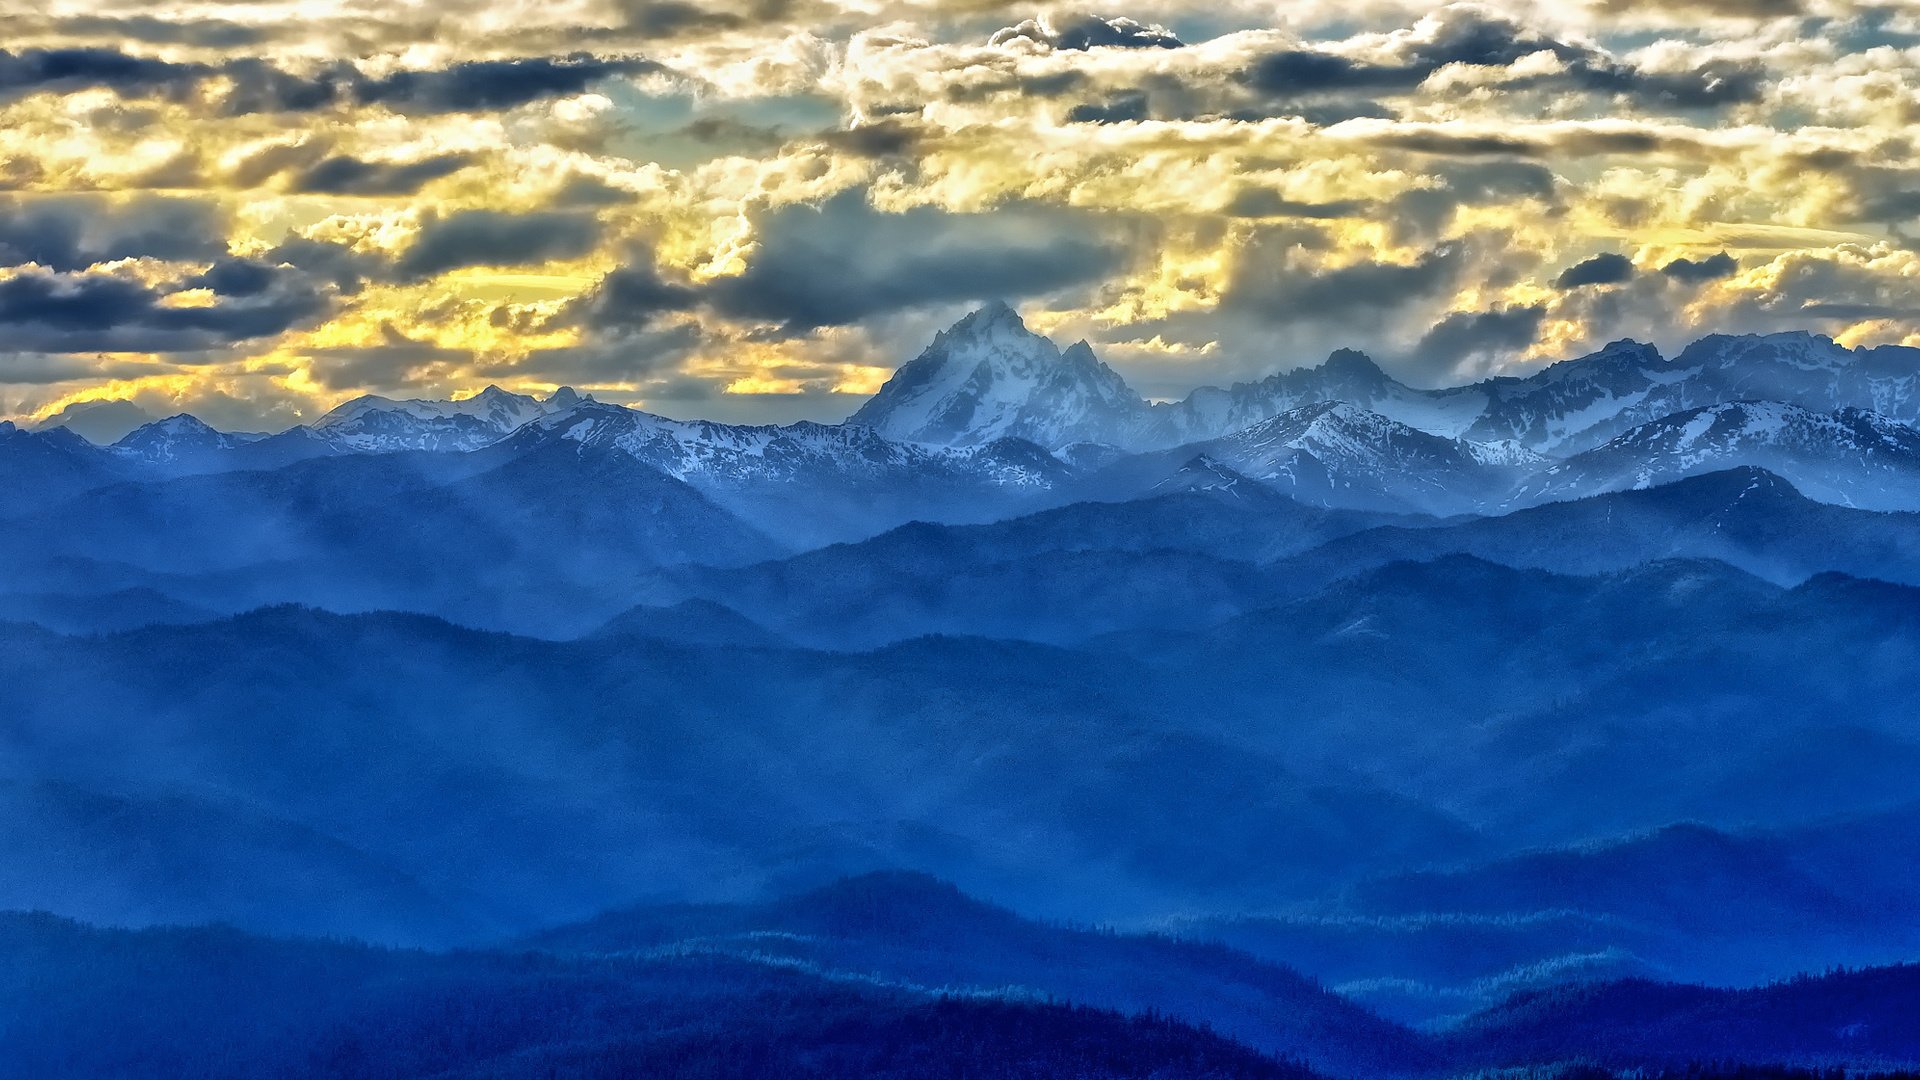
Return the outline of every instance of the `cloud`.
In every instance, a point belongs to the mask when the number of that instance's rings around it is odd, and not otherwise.
[[[1116,96],[1103,103],[1082,103],[1071,108],[1065,117],[1069,123],[1089,123],[1106,124],[1148,120],[1149,113],[1147,96],[1142,93],[1134,92]]]
[[[345,58],[294,71],[257,57],[228,57],[215,62],[178,62],[136,55],[111,47],[87,46],[49,49],[0,50],[0,101],[38,93],[66,93],[102,87],[127,97],[159,97],[183,101],[215,80],[224,83],[218,111],[229,115],[320,111],[348,103],[422,114],[482,112],[511,109],[546,98],[578,95],[604,79],[663,72],[660,64],[638,56],[603,56],[581,51],[559,56],[531,56],[459,61],[440,67],[398,69],[373,77]]]
[[[601,239],[601,225],[592,214],[570,211],[539,211],[519,213],[482,209],[472,209],[426,217],[413,243],[399,257],[394,268],[402,279],[419,280],[466,267],[527,265],[580,257],[592,251]]]
[[[386,390],[398,390],[465,365],[474,358],[468,351],[439,346],[427,341],[411,338],[389,322],[381,326],[379,344],[367,346],[341,346],[303,350],[302,355],[308,362],[308,375],[322,386],[335,391],[364,387]]]
[[[0,17],[0,282],[17,280],[0,343],[21,370],[111,377],[86,348],[124,350],[149,380],[220,387],[241,404],[300,395],[274,381],[286,356],[306,356],[315,383],[443,393],[491,370],[603,379],[652,400],[700,388],[722,412],[761,388],[751,407],[778,416],[785,389],[870,385],[875,356],[909,351],[960,305],[995,295],[1045,305],[1047,324],[1112,342],[1124,364],[1167,394],[1359,346],[1412,372],[1503,370],[1625,334],[1677,345],[1697,330],[1821,328],[1850,343],[1910,338],[1920,175],[1913,124],[1920,58],[1897,11],[1840,0],[1613,0],[1287,6],[1159,0],[1125,17],[1072,0],[1014,8],[975,0],[566,0],[496,13],[355,4],[314,20],[251,5],[113,3]],[[542,288],[507,302],[483,279],[413,288],[451,270],[604,258],[621,267],[568,296]],[[1603,288],[1576,282],[1625,272],[1630,256],[1645,267]],[[39,318],[22,305],[35,287],[48,294]],[[1614,250],[1612,268],[1567,262]]]
[[[1524,353],[1534,344],[1547,311],[1544,305],[1500,306],[1484,311],[1450,313],[1427,330],[1414,348],[1410,362],[1434,375],[1451,374],[1464,361],[1474,357],[1492,357]]]
[[[134,378],[151,372],[151,365],[136,362],[114,362],[98,356],[84,357],[36,352],[0,351],[0,385],[42,385],[81,381]]]
[[[1704,16],[1756,20],[1801,16],[1809,13],[1808,0],[1588,0],[1601,11],[1613,15],[1643,15],[1653,12],[1680,17]]]
[[[114,352],[173,353],[203,351],[274,335],[324,314],[327,306],[324,296],[296,281],[242,299],[218,298],[211,304],[175,304],[168,301],[179,289],[157,288],[127,277],[97,273],[57,274],[32,269],[0,280],[0,323],[10,350],[55,353]]]
[[[666,70],[655,62],[637,57],[602,57],[582,52],[560,57],[537,57],[465,61],[440,68],[403,70],[356,84],[352,94],[360,104],[379,104],[403,112],[471,112],[510,109],[547,97],[577,95],[606,78],[654,73]]]
[[[866,158],[900,157],[910,155],[922,141],[923,132],[911,124],[898,119],[884,119],[824,134],[820,139],[824,144],[854,156]]]
[[[1038,296],[1099,280],[1121,269],[1128,256],[1128,244],[1102,215],[1011,203],[983,213],[956,213],[922,206],[895,213],[877,211],[857,188],[814,206],[794,206],[766,212],[756,228],[755,244],[743,273],[715,279],[704,288],[706,299],[715,311],[733,318],[775,323],[796,331],[847,324],[870,316],[939,303]]]
[[[1676,280],[1691,283],[1697,283],[1730,277],[1738,271],[1738,261],[1725,251],[1698,261],[1686,258],[1678,258],[1661,267],[1661,273]]]
[[[1222,213],[1239,218],[1297,218],[1319,220],[1347,219],[1362,216],[1374,205],[1364,199],[1340,199],[1324,201],[1309,201],[1289,199],[1270,187],[1245,187],[1235,193],[1223,209]]]
[[[297,193],[381,197],[417,194],[427,184],[476,164],[478,156],[465,152],[450,152],[410,161],[372,161],[348,155],[329,156],[295,173],[290,180],[289,189]]]
[[[565,311],[562,319],[591,328],[620,330],[644,328],[663,315],[691,310],[700,302],[700,291],[688,285],[673,283],[663,278],[650,252],[639,254],[631,264],[609,273]]]
[[[19,39],[52,36],[81,39],[85,38],[222,49],[260,45],[272,39],[273,33],[268,27],[216,18],[170,18],[154,15],[109,16],[69,13],[33,18],[14,15],[0,17],[0,31]]]
[[[1508,69],[1497,81],[1509,89],[1552,87],[1633,98],[1646,105],[1673,108],[1702,108],[1756,101],[1763,95],[1766,73],[1758,64],[1719,58],[1693,67],[1652,70],[1618,58],[1598,48],[1561,41],[1479,7],[1458,5],[1433,13],[1412,30],[1378,42],[1351,43],[1274,49],[1254,59],[1240,76],[1247,85],[1268,96],[1291,97],[1342,92],[1409,93],[1451,68]],[[1535,57],[1551,58],[1549,63],[1531,63]]]
[[[357,250],[345,244],[295,235],[290,235],[255,260],[269,266],[284,266],[298,269],[314,280],[342,294],[357,293],[370,280],[383,280],[392,277],[390,260],[382,254]]]
[[[691,401],[695,396],[687,388],[703,387],[703,396],[713,394],[712,383],[678,376],[677,369],[708,337],[698,321],[683,320],[659,326],[635,327],[593,337],[577,345],[535,350],[522,359],[479,368],[479,373],[489,377],[529,377],[560,383],[642,382],[649,385],[642,391],[657,396],[660,389],[671,386],[679,388],[672,396]]]
[[[236,297],[253,297],[265,294],[279,282],[281,276],[276,266],[253,259],[225,256],[218,259],[204,272],[188,279],[186,288],[205,289],[221,296]]]
[[[730,4],[715,0],[614,0],[613,4],[620,27],[648,39],[668,39],[691,35],[737,30],[757,25],[778,25],[795,14],[795,0],[750,0],[743,4]]]
[[[1635,266],[1630,258],[1616,253],[1603,253],[1587,259],[1564,270],[1554,281],[1554,287],[1562,291],[1591,286],[1620,284],[1628,281],[1634,276]]]
[[[207,260],[226,252],[224,216],[211,200],[144,196],[121,199],[90,195],[46,195],[0,198],[0,266],[36,265],[65,273],[120,259]]]
[[[0,50],[0,99],[42,92],[64,93],[91,88],[107,88],[127,96],[176,95],[189,91],[211,72],[205,65],[182,64],[131,55],[116,49],[100,47],[77,47],[49,49]]]
[[[1047,15],[996,31],[989,39],[989,45],[999,46],[1018,41],[1027,41],[1052,49],[1078,51],[1100,48],[1136,49],[1143,48],[1173,49],[1182,47],[1184,43],[1165,26],[1145,24],[1125,17],[1104,18],[1084,13]]]
[[[1337,267],[1317,267],[1307,260],[1291,236],[1279,232],[1263,232],[1236,255],[1232,278],[1221,300],[1221,309],[1272,324],[1296,322],[1334,322],[1396,309],[1413,301],[1435,295],[1455,282],[1465,268],[1466,253],[1462,245],[1449,243],[1421,253],[1411,261],[1364,260]]]

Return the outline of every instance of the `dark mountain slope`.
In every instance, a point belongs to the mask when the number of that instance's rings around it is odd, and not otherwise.
[[[0,542],[25,583],[59,591],[57,562],[79,560],[120,564],[143,571],[107,583],[109,588],[147,588],[184,603],[227,611],[292,600],[344,610],[387,608],[432,611],[473,623],[561,633],[583,633],[634,602],[622,584],[650,568],[699,561],[739,565],[779,554],[771,541],[688,486],[624,454],[561,443],[496,463],[486,454],[392,454],[320,458],[270,472],[237,472],[107,486],[20,522]]]
[[[970,899],[953,887],[919,874],[880,874],[842,881],[813,892],[759,904],[632,909],[539,934],[526,944],[556,952],[598,954],[664,950],[789,960],[815,970],[970,993],[999,992],[1165,1016],[1204,1024],[1245,1044],[1340,1075],[1375,1075],[1423,1070],[1438,1064],[1425,1043],[1404,1029],[1387,1024],[1285,968],[1266,965],[1216,946],[1046,926]]]
[[[1521,995],[1468,1020],[1454,1036],[1463,1056],[1491,1063],[1585,1060],[1620,1066],[1742,1060],[1811,1066],[1912,1067],[1920,1060],[1920,967],[1899,966],[1806,977],[1753,989],[1733,990],[1633,981],[1577,985]]]
[[[1326,582],[1395,560],[1425,560],[1461,552],[1499,563],[1579,574],[1604,573],[1663,558],[1714,558],[1781,584],[1793,584],[1823,570],[1920,584],[1920,515],[1856,510],[1809,501],[1777,476],[1757,469],[1742,468],[1687,479],[1652,489],[1614,493],[1431,529],[1380,528],[1333,541],[1322,548],[1282,563],[1278,568],[1305,586]]]
[[[43,915],[0,915],[0,1001],[10,1020],[0,1031],[0,1077],[243,1078],[594,1078],[921,1077],[1149,1078],[1158,1077],[1309,1079],[1310,1074],[1222,1038],[1169,1020],[995,998],[943,997],[908,989],[827,979],[778,966],[714,957],[611,958],[475,952],[440,954],[389,951],[336,942],[269,940],[222,929],[119,931],[94,929]]]
[[[202,625],[77,640],[16,628],[0,641],[0,676],[20,687],[0,727],[0,746],[22,774],[63,778],[94,790],[219,791],[385,861],[441,896],[469,898],[469,916],[523,924],[576,916],[646,895],[700,896],[889,866],[921,867],[1040,910],[1092,914],[1090,898],[1123,912],[1197,896],[1277,896],[1434,850],[1476,851],[1471,833],[1419,804],[1344,778],[1303,779],[1263,752],[1182,724],[1116,663],[1046,648],[962,639],[930,640],[864,656],[670,646],[627,636],[558,643],[475,633],[415,615],[343,617],[285,608]],[[1248,860],[1258,850],[1288,850],[1281,866]]]

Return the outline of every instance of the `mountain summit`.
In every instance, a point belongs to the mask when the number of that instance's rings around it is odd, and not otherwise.
[[[1146,403],[1082,341],[1061,351],[1048,339],[1028,329],[1017,313],[1003,302],[995,302],[967,316],[941,334],[915,359],[906,364],[848,421],[896,439],[946,445],[975,446],[1008,437],[1026,439],[1050,448],[1087,440],[1117,441],[1146,410]]]
[[[593,399],[564,386],[545,399],[513,393],[492,384],[470,397],[447,401],[418,399],[398,400],[367,394],[336,407],[312,425],[312,430],[341,449],[358,452],[385,452],[414,449],[465,451],[484,447],[542,417],[565,411]]]

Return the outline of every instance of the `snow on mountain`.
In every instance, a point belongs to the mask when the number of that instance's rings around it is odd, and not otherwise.
[[[1477,442],[1461,440],[1463,446],[1480,464],[1524,471],[1538,470],[1550,466],[1556,459],[1529,449],[1515,440],[1502,440],[1491,442]]]
[[[1286,500],[1271,485],[1255,480],[1203,453],[1194,457],[1150,490],[1150,497],[1185,492],[1203,493],[1232,502],[1257,506],[1266,506]]]
[[[1352,350],[1339,350],[1320,366],[1277,373],[1257,382],[1197,389],[1181,402],[1154,405],[1135,427],[1136,441],[1144,447],[1170,446],[1220,437],[1306,405],[1334,401],[1346,402],[1419,430],[1452,438],[1461,435],[1485,409],[1485,396],[1474,386],[1436,392],[1413,389],[1392,378],[1367,356]]]
[[[63,426],[29,432],[10,421],[0,421],[0,520],[45,508],[81,493],[125,477],[126,467],[116,456]]]
[[[1484,399],[1484,408],[1459,435],[1482,444],[1509,442],[1537,451],[1565,456],[1589,450],[1639,426],[1688,410],[1744,401],[1777,401],[1821,414],[1847,408],[1875,411],[1906,424],[1920,421],[1920,349],[1893,346],[1851,350],[1825,338],[1800,332],[1759,336],[1712,335],[1693,343],[1670,361],[1651,346],[1631,341],[1616,342],[1589,356],[1558,363],[1524,378],[1498,378],[1460,389],[1427,392],[1436,402],[1476,395]]]
[[[1380,509],[1412,508],[1448,515],[1475,509],[1484,498],[1510,487],[1515,477],[1507,451],[1434,435],[1347,402],[1317,402],[1296,408],[1238,432],[1200,445],[1207,457],[1243,474],[1274,486],[1300,500],[1324,505]]]
[[[161,465],[176,465],[223,453],[260,440],[261,436],[220,432],[189,414],[180,414],[146,424],[114,443],[110,449],[118,455],[138,461]]]
[[[975,446],[1006,438],[1025,439],[1051,449],[1082,441],[1108,441],[1130,429],[1145,408],[1144,401],[1082,341],[1062,351],[1045,337],[1031,332],[1010,306],[996,302],[971,314],[937,336],[925,351],[902,367],[848,422],[900,440],[951,446]]]
[[[491,385],[471,397],[447,401],[413,399],[397,400],[368,394],[342,404],[311,425],[311,430],[344,452],[389,452],[403,450],[465,451],[487,446],[537,419],[592,400],[564,386],[545,399],[512,393]]]
[[[1597,448],[1568,459],[1527,480],[1514,500],[1517,504],[1554,501],[1619,490],[1644,489],[1687,477],[1744,466],[1761,468],[1780,475],[1807,496],[1825,502],[1870,509],[1920,509],[1920,430],[1874,412],[1848,407],[1832,412],[1819,412],[1779,402],[1740,401],[1681,411],[1632,429]]]
[[[1061,353],[1001,303],[964,318],[903,368],[851,420],[893,437],[940,445],[973,445],[1007,435],[1025,437],[1057,451],[1079,443],[1105,443],[1136,452],[1185,446],[1223,437],[1310,404],[1341,401],[1431,435],[1474,442],[1483,463],[1516,468],[1545,464],[1531,455],[1565,456],[1589,450],[1639,425],[1690,409],[1744,400],[1774,400],[1821,413],[1852,407],[1879,412],[1901,422],[1920,423],[1920,349],[1896,346],[1849,350],[1828,338],[1802,333],[1703,337],[1670,361],[1652,346],[1627,339],[1523,377],[1502,376],[1463,386],[1428,390],[1403,385],[1362,353],[1341,349],[1319,366],[1280,372],[1255,382],[1197,389],[1179,402],[1146,404],[1082,342]]]
[[[566,411],[534,420],[501,445],[509,451],[558,438],[592,446],[612,446],[696,486],[733,487],[800,481],[937,483],[961,481],[1005,488],[1045,490],[1069,473],[1069,467],[1033,443],[1010,438],[964,447],[936,447],[891,439],[868,427],[850,424],[731,425],[714,422],[674,420],[619,406],[588,401]]]

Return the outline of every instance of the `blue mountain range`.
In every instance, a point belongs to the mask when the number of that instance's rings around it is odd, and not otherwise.
[[[1083,342],[1061,349],[996,303],[946,330],[845,423],[742,426],[655,416],[563,388],[537,397],[494,388],[452,402],[362,398],[282,433],[222,433],[187,415],[151,422],[104,446],[62,427],[0,433],[0,1076],[451,1076],[1832,1077],[1920,1068],[1920,687],[1920,355],[1796,334],[1705,338],[1670,358],[1630,341],[1520,377],[1434,391],[1403,386],[1359,354],[1170,402],[1147,402]]]

